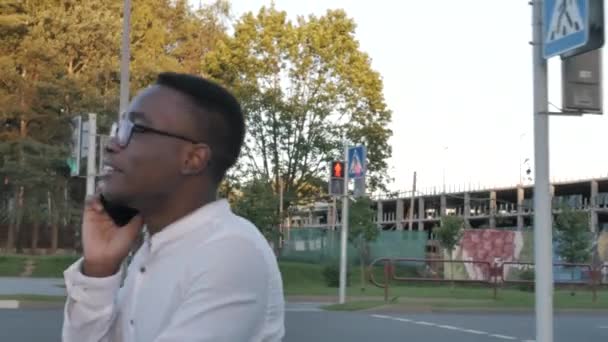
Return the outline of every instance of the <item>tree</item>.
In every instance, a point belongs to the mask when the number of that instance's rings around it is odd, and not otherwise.
[[[567,206],[562,206],[560,211],[555,220],[554,228],[555,234],[554,239],[557,243],[556,250],[557,254],[567,263],[583,263],[589,261],[591,254],[591,235],[589,231],[589,213],[582,211],[576,211]],[[572,270],[572,278],[574,278],[574,267]]]
[[[464,221],[461,217],[453,216],[441,216],[440,227],[435,227],[433,231],[442,248],[443,248],[449,253],[451,280],[453,281],[454,272],[453,271],[452,255],[454,249],[460,240],[463,233]]]
[[[349,210],[349,232],[348,239],[355,247],[359,253],[361,272],[361,290],[365,291],[365,266],[369,261],[370,252],[369,251],[369,243],[375,241],[381,232],[373,221],[375,213],[372,207],[372,201],[367,197],[363,197],[356,200],[351,206]]]
[[[291,203],[300,204],[326,191],[325,175],[329,162],[341,156],[343,134],[354,142],[366,143],[368,150],[371,190],[384,186],[386,179],[387,158],[392,154],[388,140],[392,132],[387,127],[392,116],[384,101],[380,75],[370,67],[370,57],[360,50],[354,35],[356,24],[341,10],[329,10],[322,16],[299,17],[295,22],[288,20],[285,12],[263,7],[257,14],[247,13],[236,22],[233,35],[219,42],[216,49],[207,54],[204,64],[206,74],[231,87],[241,100],[246,116],[248,130],[242,159],[243,169],[250,178],[259,177],[270,179],[277,185],[282,178],[285,185],[285,197],[287,205]]]
[[[268,179],[258,178],[247,183],[238,190],[239,194],[233,204],[234,212],[239,215],[249,220],[258,227],[264,236],[270,241],[275,241],[279,236],[278,227],[281,219],[279,215],[279,199],[272,187],[271,183]]]
[[[82,181],[68,182],[68,171],[65,162],[69,151],[65,145],[69,141],[70,129],[68,123],[71,117],[81,113],[94,112],[98,114],[99,133],[103,133],[117,116],[119,88],[119,50],[122,25],[121,17],[123,2],[118,0],[82,1],[34,0],[7,0],[0,3],[0,99],[0,178],[3,182],[0,201],[10,211],[0,219],[9,223],[7,248],[12,249],[16,240],[19,246],[22,223],[32,225],[32,236],[36,236],[41,223],[46,221],[56,229],[56,222],[69,222],[56,218],[58,208],[71,218],[72,211],[57,203],[81,203],[81,199],[72,202],[65,194],[82,194],[67,187],[80,188]],[[225,34],[224,18],[228,16],[229,4],[222,0],[193,11],[186,0],[136,0],[133,7],[131,42],[132,49],[131,72],[132,93],[151,82],[158,72],[165,70],[199,72],[202,59]]]

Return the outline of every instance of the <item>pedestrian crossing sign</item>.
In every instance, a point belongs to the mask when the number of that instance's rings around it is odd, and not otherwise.
[[[366,173],[366,151],[363,145],[358,146],[349,148],[348,158],[348,174],[349,178],[354,179],[364,178]]]
[[[545,59],[562,54],[585,45],[589,39],[589,7],[589,0],[545,0],[543,8],[543,52]]]

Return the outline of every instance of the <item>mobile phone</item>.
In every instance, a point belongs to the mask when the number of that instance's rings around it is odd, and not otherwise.
[[[110,202],[100,193],[100,200],[103,207],[106,212],[112,219],[117,226],[121,227],[127,224],[138,214],[137,210],[130,207],[116,204]]]

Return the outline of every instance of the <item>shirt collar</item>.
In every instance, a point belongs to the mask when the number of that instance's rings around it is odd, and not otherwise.
[[[151,236],[147,230],[145,232],[145,239],[150,249],[150,253],[154,253],[163,247],[173,242],[183,239],[193,231],[201,228],[207,223],[213,220],[217,219],[230,212],[230,205],[226,199],[221,199],[209,203],[199,208],[187,215],[167,226],[157,233]]]

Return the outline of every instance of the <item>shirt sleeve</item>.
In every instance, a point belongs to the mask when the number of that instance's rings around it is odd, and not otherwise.
[[[81,258],[69,267],[64,273],[67,296],[64,312],[64,320],[62,332],[62,342],[79,342],[83,341],[98,342],[122,342],[114,339],[110,341],[109,337],[116,314],[116,296],[120,287],[122,270],[112,276],[103,278],[94,278],[83,275],[81,271],[83,259]],[[119,336],[121,334],[113,334]]]
[[[267,309],[268,297],[272,295],[268,285],[269,273],[264,253],[254,243],[241,239],[225,239],[207,244],[201,248],[196,261],[197,265],[191,266],[195,270],[183,301],[178,307],[167,328],[161,332],[154,342],[211,342],[260,341],[267,318]],[[270,341],[280,341],[281,335]],[[282,334],[282,330],[276,334]]]

